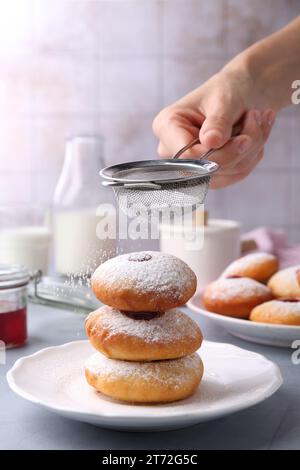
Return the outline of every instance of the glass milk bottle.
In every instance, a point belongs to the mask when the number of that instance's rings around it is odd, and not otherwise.
[[[57,183],[54,195],[53,227],[54,235],[54,259],[56,272],[63,275],[89,276],[101,262],[115,255],[116,245],[116,238],[105,238],[97,232],[97,225],[104,215],[108,224],[115,224],[115,217],[114,208],[108,199],[108,193],[102,188],[99,173],[100,169],[104,166],[103,155],[103,144],[101,138],[77,136],[67,141],[65,157],[61,173]],[[101,211],[102,204],[106,204],[105,212]]]

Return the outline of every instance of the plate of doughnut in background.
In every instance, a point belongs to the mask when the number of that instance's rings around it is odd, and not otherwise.
[[[202,292],[197,292],[195,296],[188,302],[188,306],[194,311],[221,326],[233,335],[246,340],[262,344],[286,347],[291,347],[293,342],[300,339],[300,265],[293,266],[280,270],[275,255],[260,252],[246,255],[230,264],[218,279],[207,285]]]
[[[124,430],[142,430],[146,431],[179,428],[218,418],[257,404],[272,395],[282,385],[282,379],[278,366],[261,355],[227,344],[204,341],[200,327],[194,320],[180,309],[195,293],[197,284],[196,275],[185,262],[170,254],[149,251],[124,254],[108,260],[98,267],[92,277],[91,284],[94,294],[104,304],[88,315],[84,321],[88,340],[78,341],[44,349],[30,356],[19,359],[8,373],[7,379],[12,390],[24,398],[65,416],[109,428]]]

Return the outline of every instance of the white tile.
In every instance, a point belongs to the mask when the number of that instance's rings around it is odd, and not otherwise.
[[[2,58],[6,56],[10,58],[17,56],[30,49],[34,46],[34,41],[32,15],[33,1],[31,0],[2,0],[0,8],[0,53]]]
[[[163,52],[169,54],[174,54],[182,53],[187,55],[192,54],[198,57],[222,56],[225,51],[224,37],[223,32],[223,8],[224,4],[223,0],[216,0],[212,1],[202,0],[165,0],[163,3],[164,7],[163,24]]]
[[[241,234],[244,235],[248,233],[249,232],[250,232],[256,228],[257,228],[257,224],[253,223],[251,224],[242,224],[241,227]]]
[[[51,205],[53,200],[54,190],[58,179],[59,173],[55,173],[48,172],[44,173],[40,172],[35,172],[33,179],[33,183],[34,199],[35,203],[47,206]]]
[[[247,2],[239,0],[227,0],[228,7],[227,8],[226,35],[228,43],[228,48],[231,53],[239,53],[250,45],[284,26],[290,18],[287,8],[286,0],[252,0]]]
[[[154,136],[151,127],[152,123],[152,119],[139,116],[129,116],[123,115],[119,117],[105,117],[101,118],[99,127],[104,138],[105,148],[105,160],[108,165],[123,162],[135,160],[158,158],[157,153],[157,140]]]
[[[291,20],[300,14],[300,5],[299,0],[286,0],[286,4],[288,19]]]
[[[30,171],[31,169],[33,146],[33,132],[31,118],[25,118],[21,119],[0,119],[0,171],[13,171],[17,172],[24,171]]]
[[[206,199],[205,204],[205,208],[208,212],[208,218],[218,218],[222,219],[224,218],[228,218],[228,207],[226,195],[225,191],[219,190],[209,190]]]
[[[296,228],[291,228],[289,231],[289,242],[292,244],[300,244],[300,225]]]
[[[80,135],[84,135],[91,136],[95,135],[96,136],[101,134],[101,130],[99,126],[98,118],[96,114],[92,114],[88,115],[65,115],[66,123],[66,136],[67,138]]]
[[[33,164],[36,171],[59,171],[62,165],[64,154],[64,150],[66,131],[66,118],[56,116],[52,117],[39,117],[35,118],[33,124],[35,139],[33,157]]]
[[[177,100],[195,88],[199,86],[207,80],[214,74],[220,70],[224,64],[224,62],[216,59],[198,60],[188,56],[176,56],[174,57],[166,57],[163,61],[163,91],[164,105],[170,104]]]
[[[92,116],[76,116],[68,114],[62,115],[42,116],[34,118],[33,123],[34,139],[33,162],[35,170],[43,172],[48,171],[57,173],[61,168],[65,152],[65,143],[67,138],[78,135],[95,135],[100,132],[96,118]]]
[[[294,226],[300,226],[300,207],[299,203],[300,197],[300,170],[294,170],[291,176],[291,201],[292,206],[291,219],[291,224]]]
[[[0,54],[0,118],[14,117],[21,114],[32,114],[33,110],[34,79],[35,73],[35,69],[33,63],[33,56],[25,54],[21,57],[16,58],[12,57],[8,59],[4,58],[2,54]]]
[[[265,152],[263,160],[259,164],[259,169],[280,169],[286,172],[291,168],[294,149],[292,139],[293,118],[286,112],[284,111],[278,114],[270,135],[265,145]]]
[[[248,226],[253,224],[258,225],[287,225],[291,224],[291,180],[289,174],[265,172],[261,173],[257,170],[244,180],[223,190],[226,195],[228,207],[228,214],[229,218],[239,220],[243,225]]]
[[[94,59],[80,59],[67,55],[46,55],[37,57],[35,63],[34,86],[34,104],[36,113],[57,113],[61,112],[78,113],[91,113],[94,111],[98,97],[99,89],[99,78],[97,74],[98,68]]]
[[[118,246],[118,253],[121,254],[130,252],[135,251],[159,251],[160,247],[159,246],[159,240],[153,239],[143,240],[145,239],[141,239],[133,240],[130,239],[126,240],[120,240]]]
[[[100,104],[99,108],[100,112],[111,115],[118,115],[124,113],[132,115],[137,115],[143,113],[157,113],[160,108],[159,95],[158,59],[144,58],[138,59],[128,58],[126,59],[103,59],[100,63]]]
[[[158,2],[155,0],[146,1],[136,0],[115,0],[101,2],[101,18],[102,22],[101,25],[103,41],[103,53],[105,54],[154,54],[159,52],[160,44],[160,20],[159,15],[160,11]]]
[[[43,53],[69,51],[86,57],[88,55],[98,55],[100,52],[101,36],[100,32],[101,26],[101,18],[102,12],[100,7],[102,2],[95,0],[34,0],[33,18],[36,47],[39,52]]]
[[[17,172],[7,173],[1,172],[0,177],[0,199],[2,205],[9,204],[7,205],[18,204],[25,204],[33,202],[32,199],[32,178],[30,173],[25,173]]]

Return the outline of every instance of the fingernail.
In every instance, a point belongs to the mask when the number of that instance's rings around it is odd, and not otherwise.
[[[250,142],[248,138],[240,138],[242,139],[238,139],[238,141],[236,143],[237,148],[238,152],[239,153],[243,153],[249,148],[250,144]]]
[[[221,141],[223,139],[223,135],[219,130],[215,129],[207,129],[202,135],[203,138],[204,134],[207,139],[210,135],[214,137],[214,140],[219,141]]]
[[[274,123],[276,115],[274,111],[272,110],[270,110],[266,112],[266,116],[265,117],[267,124],[271,127]]]
[[[262,124],[262,119],[261,112],[258,110],[254,110],[254,117],[258,125],[261,126]]]

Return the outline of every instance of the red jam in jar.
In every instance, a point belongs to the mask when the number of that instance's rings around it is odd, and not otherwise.
[[[23,345],[27,339],[27,286],[30,279],[30,276],[28,272],[24,267],[16,266],[0,265],[0,340],[4,342],[6,348],[14,347]]]

